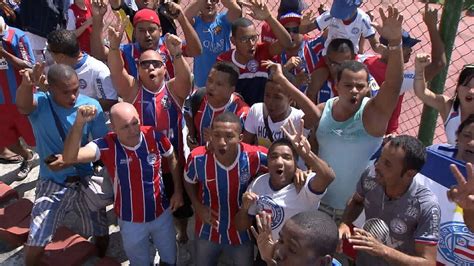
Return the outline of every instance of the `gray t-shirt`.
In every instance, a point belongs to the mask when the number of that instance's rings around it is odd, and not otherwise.
[[[385,194],[383,187],[376,181],[374,167],[372,164],[363,174],[357,185],[357,193],[364,198],[364,208],[366,219],[377,218],[382,219],[388,226],[390,230],[389,239],[387,245],[399,251],[408,255],[415,255],[415,243],[430,245],[437,245],[439,236],[439,227],[441,214],[439,204],[437,199],[430,189],[419,183],[414,180],[405,194],[397,199],[390,200]],[[389,265],[383,258],[374,257],[364,252],[358,252],[356,263],[358,265]]]

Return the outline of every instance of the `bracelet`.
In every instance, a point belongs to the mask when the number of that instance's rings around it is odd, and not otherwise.
[[[390,51],[394,51],[402,48],[402,43],[401,43],[397,45],[387,45],[388,50]]]

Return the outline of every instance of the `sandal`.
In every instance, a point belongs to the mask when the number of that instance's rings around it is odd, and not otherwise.
[[[19,155],[13,155],[13,156],[6,158],[0,158],[0,164],[15,164],[23,162],[24,159]]]

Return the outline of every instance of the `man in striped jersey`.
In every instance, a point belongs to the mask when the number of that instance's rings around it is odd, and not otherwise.
[[[115,193],[114,208],[119,222],[124,248],[131,265],[151,265],[148,243],[151,235],[154,245],[160,254],[161,264],[166,265],[172,265],[176,263],[175,231],[171,212],[183,205],[181,185],[182,176],[171,143],[165,135],[148,126],[140,126],[139,116],[132,104],[122,102],[113,106],[111,110],[111,124],[114,132],[95,140],[80,148],[79,143],[84,124],[93,119],[96,114],[96,109],[92,106],[81,106],[78,110],[74,125],[66,140],[63,158],[67,163],[88,162],[102,160],[111,174]],[[176,186],[170,201],[166,198],[161,172],[161,157],[166,158]]]
[[[185,170],[185,186],[197,214],[195,232],[197,237],[196,244],[196,265],[217,265],[217,260],[220,254],[224,253],[233,260],[233,265],[251,265],[253,260],[253,248],[248,231],[237,231],[234,222],[234,218],[242,203],[241,198],[248,185],[257,174],[266,170],[267,157],[265,148],[252,146],[241,142],[241,126],[240,119],[233,113],[225,112],[214,119],[211,129],[210,139],[208,147],[202,146],[195,149],[190,154]]]

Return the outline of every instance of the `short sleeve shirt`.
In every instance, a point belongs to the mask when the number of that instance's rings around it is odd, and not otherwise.
[[[254,216],[259,212],[263,211],[272,214],[272,236],[274,240],[279,240],[279,233],[287,220],[299,213],[310,210],[317,210],[321,199],[325,192],[319,193],[311,190],[309,184],[313,178],[317,178],[314,173],[309,175],[303,188],[298,194],[293,183],[279,190],[274,190],[270,184],[270,174],[268,173],[259,177],[251,183],[247,190],[258,195],[256,203],[251,206],[248,212],[249,214]]]
[[[403,253],[410,255],[415,255],[415,244],[437,245],[439,236],[440,212],[440,207],[437,199],[430,189],[414,180],[408,189],[406,193],[399,198],[390,200],[385,194],[383,187],[377,183],[375,176],[375,168],[372,164],[363,174],[357,185],[357,193],[364,198],[364,209],[367,220],[373,218],[380,218],[387,224],[390,230],[390,235],[387,245]],[[360,252],[357,257],[356,264],[365,265],[389,265],[382,259],[371,256],[366,253]]]
[[[97,99],[104,99],[117,100],[117,93],[114,87],[113,87],[109,68],[104,63],[85,53],[83,53],[83,57],[80,62],[78,62],[74,68],[77,74],[78,74],[79,82],[80,93],[84,94],[92,98]]]
[[[330,11],[327,11],[322,14],[316,19],[316,23],[319,29],[322,31],[328,28],[328,35],[327,39],[325,43],[325,47],[327,47],[332,40],[338,38],[343,38],[351,40],[354,45],[355,52],[358,53],[359,49],[359,41],[361,36],[364,38],[369,38],[375,35],[375,29],[371,26],[371,22],[370,18],[362,9],[358,8],[357,11],[357,15],[354,21],[348,25],[344,24],[343,20],[331,16]],[[326,49],[323,52],[324,56],[326,53]]]

